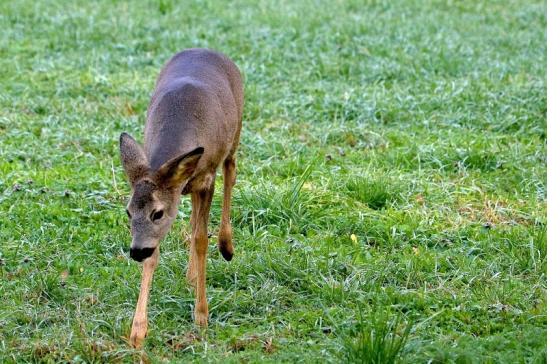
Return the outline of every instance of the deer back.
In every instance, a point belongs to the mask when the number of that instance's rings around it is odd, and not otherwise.
[[[164,163],[172,158],[190,151],[198,147],[204,147],[204,153],[197,166],[194,175],[213,173],[219,165],[233,150],[240,133],[243,104],[243,87],[240,73],[236,65],[224,55],[210,50],[202,49],[189,49],[177,54],[168,61],[161,71],[148,109],[144,140],[144,150],[152,170],[156,170]]]

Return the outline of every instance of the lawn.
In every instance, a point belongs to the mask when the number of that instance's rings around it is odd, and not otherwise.
[[[547,363],[547,241],[545,183],[547,176],[546,116],[547,8],[545,1],[318,1],[100,1],[21,0],[0,2],[0,362],[208,362],[302,362],[427,363]],[[188,196],[181,202],[179,218],[164,241],[149,304],[150,329],[143,351],[134,351],[126,344],[140,283],[140,266],[127,258],[130,239],[125,207],[130,192],[119,161],[118,136],[124,130],[141,141],[146,109],[160,67],[177,50],[203,46],[225,52],[239,65],[245,78],[246,102],[232,214],[236,252],[232,262],[223,261],[215,245],[220,216],[222,181],[219,177],[213,206],[207,282],[210,312],[209,330],[195,329],[192,318],[193,293],[185,281],[190,204]]]

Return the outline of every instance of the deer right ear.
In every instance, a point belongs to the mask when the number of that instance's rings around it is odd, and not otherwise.
[[[204,147],[198,147],[190,152],[171,159],[163,164],[157,172],[160,180],[166,185],[170,187],[179,187],[184,182],[190,178],[194,172],[200,159],[204,152]]]
[[[145,175],[149,169],[147,160],[143,150],[139,144],[128,134],[124,132],[120,136],[120,154],[123,167],[126,174],[131,184],[135,183],[139,179]]]

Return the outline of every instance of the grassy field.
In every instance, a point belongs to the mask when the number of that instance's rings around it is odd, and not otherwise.
[[[161,362],[178,361],[221,362],[335,362],[534,363],[547,363],[546,216],[545,182],[547,178],[546,116],[547,6],[544,1],[194,1],[100,1],[21,0],[0,2],[0,362]],[[146,110],[159,68],[176,51],[191,47],[210,47],[233,57],[246,78],[246,104],[233,213],[236,254],[232,263],[224,262],[215,246],[220,214],[221,182],[219,177],[212,215],[208,276],[210,327],[206,332],[195,329],[192,320],[193,294],[185,280],[190,199],[183,198],[179,219],[162,245],[162,255],[151,292],[149,333],[144,351],[133,351],[126,343],[140,283],[139,265],[127,258],[130,239],[124,207],[130,193],[118,157],[118,135],[125,130],[141,140]]]

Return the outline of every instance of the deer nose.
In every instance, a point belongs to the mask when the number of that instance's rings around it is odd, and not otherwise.
[[[145,259],[150,257],[154,252],[155,248],[130,248],[130,257],[134,260],[140,262],[141,262]]]

